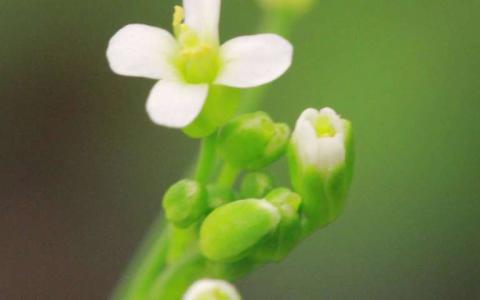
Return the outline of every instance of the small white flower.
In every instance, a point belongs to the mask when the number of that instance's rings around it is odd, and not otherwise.
[[[183,297],[183,300],[196,300],[200,299],[225,300],[241,300],[241,298],[235,287],[227,282],[222,280],[207,279],[203,279],[194,283],[187,291]]]
[[[186,127],[196,118],[201,111],[207,97],[210,83],[240,88],[254,87],[273,81],[284,73],[291,64],[293,49],[289,42],[276,34],[265,34],[237,37],[220,46],[218,29],[221,1],[217,0],[183,0],[184,8],[176,6],[173,23],[175,36],[162,29],[140,24],[127,25],[116,33],[110,41],[107,51],[107,57],[112,70],[121,75],[141,77],[159,80],[152,90],[148,98],[146,107],[150,117],[156,124],[178,128]]]
[[[328,172],[345,161],[345,123],[333,109],[327,107],[318,111],[312,108],[306,109],[297,120],[295,129],[292,135],[292,142],[297,152],[302,164],[315,166],[319,170],[323,172]]]

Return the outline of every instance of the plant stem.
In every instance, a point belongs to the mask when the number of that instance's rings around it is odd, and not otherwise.
[[[167,265],[167,258],[169,251],[169,240],[174,239],[177,234],[168,228],[164,228],[163,223],[163,219],[160,215],[155,221],[146,238],[130,264],[126,273],[110,299],[117,300],[129,300],[146,299],[151,287],[155,280]],[[194,175],[195,179],[202,183],[206,183],[210,177],[215,164],[216,158],[215,150],[216,142],[216,132],[203,140],[199,156]]]
[[[143,243],[135,255],[120,283],[111,297],[111,299],[118,300],[144,299],[148,292],[150,286],[157,276],[160,271],[165,267],[168,247],[169,231],[164,228],[162,217],[156,218],[156,220]]]
[[[236,181],[239,170],[236,168],[227,163],[225,163],[220,172],[217,182],[220,185],[225,188],[232,188]]]
[[[142,300],[146,299],[151,300],[165,299],[172,300],[180,300],[184,292],[191,284],[193,282],[203,277],[208,276],[208,264],[205,258],[201,254],[198,249],[193,249],[190,252],[185,254],[182,259],[167,267],[157,278],[153,284],[146,298],[138,299]]]
[[[216,132],[211,135],[203,139],[195,172],[195,176],[194,176],[196,180],[203,184],[207,183],[209,178],[211,175],[212,171],[215,166],[216,156],[216,150],[215,152],[216,144]]]

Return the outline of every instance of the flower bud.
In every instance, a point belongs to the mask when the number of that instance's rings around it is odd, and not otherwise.
[[[258,172],[253,172],[245,175],[242,181],[240,189],[240,194],[241,198],[263,198],[273,187],[273,182],[271,177],[264,173]]]
[[[286,124],[278,123],[274,123],[266,113],[262,112],[256,112],[243,115],[236,118],[231,121],[221,129],[218,140],[220,152],[224,159],[233,166],[242,169],[254,170],[259,169],[268,165],[279,158],[284,152],[289,139],[290,130]]]
[[[241,200],[226,204],[216,209],[205,218],[200,230],[200,246],[203,254],[208,258],[214,261],[230,262],[241,259],[248,254],[250,250],[272,232],[274,231],[280,220],[280,212],[276,207],[266,200],[254,199],[248,199],[246,200]]]
[[[310,108],[304,111],[297,121],[295,129],[292,135],[289,151],[289,160],[291,180],[296,192],[302,196],[302,207],[306,217],[306,234],[318,227],[324,226],[334,220],[342,210],[351,180],[353,163],[353,156],[351,126],[350,122],[341,118],[332,108],[324,108],[319,111]]]
[[[167,220],[179,227],[185,228],[197,221],[207,210],[207,195],[204,187],[197,182],[193,180],[184,179],[171,186],[167,191],[163,199],[163,207],[165,211]]]
[[[208,279],[201,279],[192,284],[183,297],[183,300],[241,300],[241,297],[238,292],[233,285],[227,282],[222,280]]]
[[[277,188],[268,193],[265,199],[277,207],[281,215],[281,220],[274,233],[264,241],[254,257],[261,261],[279,261],[285,257],[293,248],[297,243],[300,237],[301,227],[300,223],[299,210],[301,203],[301,197],[295,193],[286,188]]]

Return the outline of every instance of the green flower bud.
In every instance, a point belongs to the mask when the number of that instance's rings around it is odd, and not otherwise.
[[[188,289],[183,298],[183,300],[241,300],[241,297],[238,292],[233,285],[227,282],[222,280],[207,279],[203,279],[197,281]]]
[[[301,197],[297,194],[285,188],[276,188],[269,193],[266,197],[267,200],[278,208],[281,214],[281,220],[274,233],[264,242],[257,252],[255,256],[259,261],[280,261],[290,252],[297,243],[300,237],[301,229],[299,210],[301,203]]]
[[[263,198],[273,187],[273,183],[272,178],[268,175],[264,173],[258,172],[253,172],[245,175],[242,181],[240,190],[240,194],[241,198]]]
[[[225,86],[213,85],[209,89],[209,93],[201,112],[193,122],[182,130],[189,136],[195,138],[201,138],[210,135],[218,128],[224,125],[235,113],[238,107],[240,100],[240,89]]]
[[[247,255],[249,251],[271,233],[274,231],[280,220],[280,212],[276,207],[266,200],[252,199],[247,199],[229,203],[216,209],[206,217],[202,225],[200,231],[200,247],[204,255],[208,258],[215,261],[230,262],[240,259]]]
[[[171,222],[175,225],[182,228],[187,227],[197,221],[207,211],[207,194],[203,186],[197,182],[192,180],[184,179],[171,186],[167,191],[163,199],[163,207],[165,211],[167,220]]]
[[[242,169],[247,169],[252,170],[259,169],[268,165],[279,158],[284,152],[289,139],[290,130],[286,124],[278,123],[274,123],[266,113],[262,112],[256,112],[243,115],[236,118],[231,121],[221,129],[218,140],[220,152],[224,159],[233,166]]]
[[[351,182],[353,162],[353,153],[351,127],[350,122],[339,117],[336,112],[329,108],[325,108],[319,111],[312,109],[305,110],[297,121],[289,149],[289,160],[291,180],[296,192],[302,196],[302,209],[306,217],[306,234],[317,228],[324,226],[335,220],[342,211],[348,190]]]

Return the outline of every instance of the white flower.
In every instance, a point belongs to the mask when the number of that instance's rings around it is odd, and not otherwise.
[[[225,281],[221,280],[206,279],[202,279],[194,283],[187,291],[183,297],[183,300],[211,299],[214,300],[216,299],[221,300],[241,300],[241,298],[234,286]]]
[[[333,109],[327,107],[318,111],[312,108],[306,109],[297,120],[295,129],[292,135],[292,143],[296,150],[302,164],[307,165],[311,165],[323,172],[328,172],[345,161],[346,150],[345,147],[345,123]]]
[[[127,25],[116,33],[110,41],[107,51],[107,57],[112,70],[121,75],[142,77],[159,80],[152,90],[148,98],[146,107],[150,117],[156,124],[172,127],[181,128],[190,124],[200,113],[207,97],[210,83],[240,88],[254,87],[273,81],[284,73],[291,64],[293,50],[291,44],[280,36],[273,34],[265,34],[237,37],[220,46],[218,29],[221,1],[217,0],[183,0],[184,8],[176,6],[173,23],[175,36],[162,29],[140,24]]]

